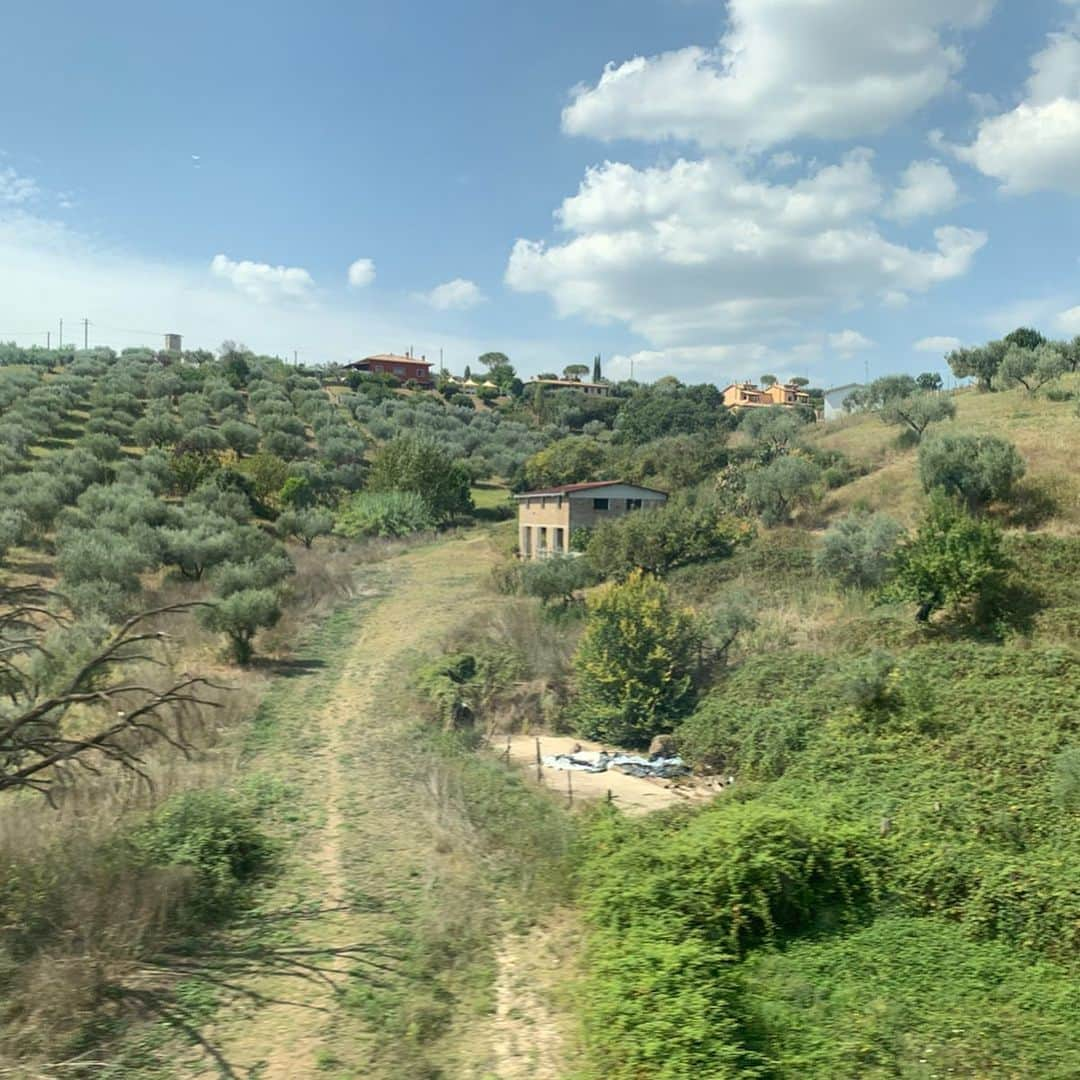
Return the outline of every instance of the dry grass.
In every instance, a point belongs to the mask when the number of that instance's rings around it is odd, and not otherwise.
[[[271,682],[264,667],[242,671],[224,662],[221,641],[189,615],[157,618],[155,627],[168,635],[160,651],[165,667],[149,667],[130,674],[152,685],[186,669],[207,675],[230,688],[215,692],[218,707],[207,707],[191,718],[185,731],[189,754],[159,741],[139,748],[143,778],[109,765],[98,775],[76,773],[54,796],[55,806],[30,793],[6,796],[0,816],[0,1075],[40,1074],[42,1068],[74,1049],[87,1032],[129,1008],[117,990],[134,981],[143,986],[139,971],[170,931],[170,916],[186,900],[191,880],[183,871],[140,867],[109,854],[118,835],[173,795],[200,788],[227,788],[242,780],[238,740]],[[261,644],[278,659],[286,658],[307,627],[326,618],[335,604],[352,593],[357,562],[378,560],[391,553],[384,545],[348,546],[335,541],[310,550],[298,547],[291,551],[298,571],[291,581],[293,600],[280,625]],[[210,586],[176,582],[161,572],[148,582],[141,601],[147,608],[206,597]],[[74,714],[69,721],[76,730],[80,719]]]
[[[1052,518],[1047,524],[1052,532],[1080,533],[1080,474],[1075,463],[1080,447],[1080,425],[1074,401],[1054,402],[1042,396],[1034,398],[1021,390],[989,394],[969,390],[956,393],[957,419],[939,427],[965,433],[998,435],[1013,441],[1029,466],[1022,497],[1042,503],[1048,498],[1055,507]],[[884,425],[875,415],[857,415],[820,425],[810,437],[817,445],[842,452],[854,461],[874,466],[874,471],[829,495],[821,508],[828,517],[841,514],[858,505],[885,510],[908,525],[918,517],[923,496],[917,474],[917,449],[900,450],[895,446],[898,429]],[[1080,391],[1080,378],[1070,378],[1066,388]]]

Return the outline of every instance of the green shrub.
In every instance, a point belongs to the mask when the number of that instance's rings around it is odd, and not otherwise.
[[[405,491],[361,492],[348,499],[339,509],[334,531],[350,539],[373,536],[382,537],[400,537],[432,529],[437,525],[435,515],[422,496],[414,492]]]
[[[662,818],[633,823],[600,821],[586,837],[588,852],[582,872],[585,911],[592,924],[619,933],[647,930],[658,943],[697,939],[738,956],[755,946],[813,932],[852,924],[873,909],[878,893],[879,853],[866,830],[801,812],[726,801],[688,817]]]
[[[815,565],[818,571],[837,580],[846,587],[869,589],[882,585],[889,570],[897,542],[903,531],[899,523],[885,514],[854,511],[833,524],[823,536],[821,546],[815,557]]]
[[[556,441],[527,459],[524,464],[524,483],[528,489],[538,489],[559,485],[602,479],[608,451],[595,439],[584,435],[571,435]]]
[[[522,593],[540,600],[544,606],[559,600],[564,607],[571,601],[575,592],[595,584],[599,577],[586,556],[556,556],[526,563],[520,567],[520,589]]]
[[[751,1080],[764,1074],[757,1056],[746,1048],[738,1018],[738,977],[729,953],[694,936],[683,940],[657,939],[648,930],[636,929],[628,933],[605,931],[592,934],[585,960],[587,973],[582,1016],[585,1047],[588,1057],[584,1080]]]
[[[588,622],[575,658],[577,696],[573,711],[582,734],[602,740],[635,746],[645,744],[659,731],[670,731],[674,722],[693,708],[695,691],[692,674],[699,643],[691,613],[673,606],[662,582],[635,570],[625,583],[609,586],[588,602]]]
[[[1005,574],[1011,563],[1004,551],[1001,532],[993,523],[974,519],[952,500],[942,495],[936,495],[932,499],[924,519],[915,535],[900,545],[895,558],[895,577],[887,593],[894,599],[914,601],[918,604],[917,620],[926,622],[934,611],[947,605],[958,605],[973,600],[989,598],[1001,590]]]
[[[948,495],[963,500],[970,510],[977,510],[995,501],[1008,499],[1015,484],[1024,476],[1026,465],[1012,443],[999,437],[958,434],[938,434],[921,444],[918,458],[920,478],[925,491],[942,490]]]
[[[1054,803],[1063,811],[1074,812],[1080,809],[1080,745],[1072,745],[1059,752],[1054,759],[1051,792]]]
[[[677,744],[682,755],[693,764],[711,770],[737,773],[741,777],[771,779],[783,774],[794,755],[805,749],[808,732],[814,721],[797,703],[764,701],[754,706],[728,699],[721,689],[704,700],[691,716],[687,717],[676,729]]]
[[[242,896],[243,888],[268,866],[272,850],[269,840],[257,827],[251,806],[233,793],[215,790],[189,792],[170,798],[131,836],[135,850],[152,865],[190,867],[196,875],[196,883],[189,900],[191,911],[202,921],[210,921],[229,913]]]
[[[761,951],[741,967],[741,1005],[770,1062],[769,1075],[777,1080],[858,1080],[882,1077],[1038,1077],[1042,1080],[1066,1080],[1076,1075],[1080,1046],[1075,1017],[1080,1007],[1080,991],[1067,969],[1026,956],[1001,943],[973,943],[959,927],[935,918],[920,919],[891,915],[849,935],[793,943],[783,951]]]
[[[369,490],[376,493],[395,492],[411,492],[421,496],[439,522],[473,509],[468,471],[460,461],[454,461],[434,438],[423,436],[404,435],[394,439],[382,446],[375,456],[368,479]]]

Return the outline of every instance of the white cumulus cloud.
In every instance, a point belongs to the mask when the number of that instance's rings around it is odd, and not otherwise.
[[[376,270],[374,261],[368,258],[358,258],[348,266],[347,276],[348,284],[354,288],[362,288],[371,284],[376,279]]]
[[[912,221],[917,218],[941,213],[952,208],[956,203],[958,195],[957,185],[949,169],[937,161],[917,161],[911,163],[904,172],[886,211],[886,216],[903,223]]]
[[[484,301],[485,297],[477,285],[470,280],[458,278],[441,284],[422,296],[426,303],[439,310],[464,310],[475,306]]]
[[[1050,35],[1046,47],[1034,56],[1024,99],[1012,110],[982,119],[972,144],[953,148],[958,157],[1000,182],[1007,193],[1018,194],[1050,190],[1080,195],[1080,34],[1071,30]]]
[[[223,254],[216,254],[211,261],[210,270],[213,275],[231,283],[235,288],[260,302],[270,302],[276,300],[302,298],[308,294],[314,283],[309,271],[296,267],[277,266],[246,260],[234,260]]]
[[[915,342],[913,347],[917,352],[932,353],[944,355],[961,347],[962,343],[960,339],[952,336],[927,336]]]
[[[522,238],[514,245],[505,275],[508,284],[517,291],[550,294],[560,315],[626,323],[659,349],[745,341],[745,335],[788,330],[832,307],[851,308],[872,298],[898,298],[965,274],[987,237],[981,232],[950,226],[939,227],[931,250],[905,246],[885,239],[874,221],[883,199],[869,151],[858,150],[790,184],[773,183],[747,175],[725,158],[711,158],[643,169],[611,161],[588,171],[576,195],[565,200],[555,217],[569,238],[551,245]]]
[[[1063,333],[1074,335],[1080,335],[1080,306],[1075,306],[1058,314],[1054,320],[1057,327]]]
[[[639,56],[620,64],[609,64],[595,85],[579,87],[562,115],[566,132],[606,139],[622,138],[691,140],[705,147],[762,148],[802,136],[844,138],[880,132],[926,105],[950,87],[964,60],[959,47],[948,39],[950,31],[982,24],[992,8],[991,0],[728,0],[729,29],[716,47],[693,46],[650,57]]]
[[[843,356],[850,356],[857,352],[873,347],[875,343],[870,339],[860,332],[852,329],[846,329],[828,335],[828,342],[831,348]]]

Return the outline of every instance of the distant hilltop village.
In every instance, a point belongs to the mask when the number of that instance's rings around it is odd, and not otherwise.
[[[410,350],[403,354],[376,354],[343,366],[347,369],[376,376],[386,377],[403,385],[410,384],[416,388],[454,389],[469,396],[496,397],[520,393],[527,388],[542,388],[554,391],[571,391],[590,396],[609,396],[616,386],[603,376],[600,355],[595,356],[591,368],[584,364],[568,364],[560,375],[549,372],[533,376],[526,383],[519,379],[504,354],[487,354],[479,359],[490,369],[482,379],[475,378],[468,365],[461,376],[443,370],[433,373],[434,364],[422,356],[418,360]],[[724,406],[735,409],[777,406],[786,407],[815,407],[814,395],[808,388],[808,380],[798,378],[784,383],[768,375],[761,378],[761,385],[745,380],[731,383],[720,391]]]

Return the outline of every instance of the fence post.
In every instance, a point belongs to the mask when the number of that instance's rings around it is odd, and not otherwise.
[[[573,801],[572,780],[572,771],[568,770],[567,773],[567,784],[568,806],[572,806]]]
[[[536,777],[538,782],[542,782],[542,759],[540,738],[536,736]]]

